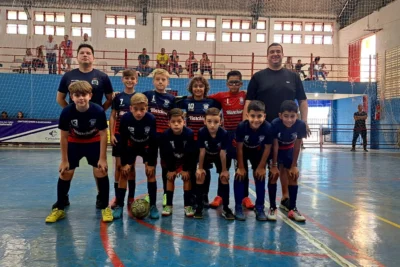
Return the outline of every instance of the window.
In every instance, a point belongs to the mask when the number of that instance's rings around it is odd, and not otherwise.
[[[34,34],[37,35],[55,35],[59,36],[64,35],[65,32],[64,27],[59,26],[47,25],[35,25],[34,28]]]
[[[27,25],[17,24],[7,24],[6,28],[7,34],[17,34],[26,35],[28,31],[28,27]]]
[[[14,11],[8,10],[7,13],[7,20],[15,20],[26,21],[27,19],[27,13],[26,15],[25,11]]]
[[[307,44],[320,44],[331,45],[333,42],[333,37],[329,35],[305,35],[305,39],[304,43]]]
[[[256,29],[259,30],[266,30],[266,21],[257,21],[257,24]]]
[[[279,21],[274,23],[274,30],[277,31],[302,31],[302,22],[279,22]]]
[[[46,12],[35,12],[35,21],[40,22],[45,22],[43,21],[50,22],[65,22],[65,15],[64,13]]]
[[[293,35],[292,38],[292,43],[295,44],[301,44],[302,42],[302,35]]]
[[[331,45],[333,43],[333,39],[332,36],[329,36],[325,35],[323,40],[323,44],[327,44]]]
[[[283,37],[283,43],[288,44],[292,43],[292,35],[290,34],[284,34]]]
[[[277,43],[282,43],[282,39],[283,35],[281,34],[274,34],[274,42]]]
[[[307,22],[306,24],[305,22],[305,31],[325,32],[332,32],[333,30],[333,24],[331,23],[312,22]]]
[[[275,22],[274,25],[274,30],[277,31],[282,31],[283,27],[283,23],[281,22]]]
[[[225,42],[250,42],[250,33],[233,33],[223,32],[222,35],[222,41]]]
[[[197,32],[196,39],[198,41],[215,41],[215,32]]]
[[[197,27],[200,28],[215,28],[216,23],[215,19],[197,19]]]
[[[71,15],[71,19],[73,23],[91,23],[91,15],[89,14],[76,13],[72,13]]]
[[[106,24],[109,25],[122,25],[135,26],[136,24],[136,18],[132,16],[116,15],[106,15]]]
[[[241,29],[243,30],[250,29],[251,21],[249,20],[223,20],[222,23],[222,28],[225,29]]]
[[[85,27],[72,27],[72,36],[83,36],[83,34],[87,33],[90,38],[91,36],[91,28]]]
[[[274,42],[280,43],[291,44],[301,44],[302,42],[302,35],[300,34],[274,34]]]
[[[293,27],[291,22],[284,22],[283,27],[283,31],[292,31]]]
[[[266,41],[266,34],[262,33],[257,33],[256,38],[256,42],[259,43],[265,43]]]
[[[115,28],[106,28],[106,38],[115,38],[124,39],[122,38],[131,39],[135,39],[135,29],[131,29]]]
[[[302,23],[300,22],[297,22],[293,23],[293,31],[302,31]]]
[[[187,41],[185,40],[190,40],[190,31],[182,31],[176,30],[172,31],[168,30],[164,30],[163,32],[162,30],[162,40],[182,40]]]
[[[179,27],[188,28],[191,26],[191,19],[189,18],[162,18],[162,27],[176,27],[181,28]]]

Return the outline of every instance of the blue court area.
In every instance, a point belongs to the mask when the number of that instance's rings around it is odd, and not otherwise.
[[[399,167],[400,152],[385,152],[353,153],[342,150],[324,151],[307,149],[300,155],[301,185],[299,189],[298,208],[307,218],[307,223],[296,223],[286,219],[286,213],[280,212],[277,222],[257,222],[253,211],[247,211],[247,221],[225,221],[220,215],[220,210],[207,210],[202,221],[183,217],[183,191],[181,181],[177,181],[174,200],[174,212],[171,217],[139,221],[132,219],[125,210],[123,219],[107,224],[101,222],[101,213],[95,209],[96,188],[91,169],[83,160],[71,185],[70,196],[71,205],[67,210],[67,217],[60,222],[45,225],[44,221],[56,197],[57,170],[60,159],[59,149],[0,149],[0,183],[2,191],[0,195],[0,267],[27,266],[314,266],[400,266],[397,249],[400,243],[400,180]],[[138,164],[136,197],[145,194],[147,190],[143,164]],[[214,175],[209,199],[215,196],[217,183]],[[255,200],[254,184],[250,184],[251,199]],[[233,189],[231,185],[231,207],[234,207]],[[161,193],[159,189],[158,204],[161,213]],[[113,172],[109,171],[112,195]],[[108,158],[109,166],[113,166],[110,152]],[[158,188],[162,189],[162,181],[158,177]]]

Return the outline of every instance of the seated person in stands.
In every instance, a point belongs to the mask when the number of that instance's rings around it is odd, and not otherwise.
[[[8,119],[8,113],[6,111],[2,111],[1,115],[1,119]]]
[[[296,64],[295,67],[296,74],[297,72],[300,76],[301,73],[305,79],[307,76],[303,70],[302,71],[302,67],[306,66],[307,64],[308,63],[302,64],[302,61],[299,59]]]
[[[327,64],[323,63],[322,62],[320,70],[323,74],[325,76],[325,80],[327,76],[328,76],[329,72],[327,69],[326,65]]]
[[[17,114],[17,119],[23,119],[24,117],[24,115],[22,111],[19,111]]]
[[[44,46],[42,45],[36,48],[36,58],[33,59],[32,64],[33,67],[36,72],[37,67],[38,68],[45,68],[44,62],[45,58],[45,56],[43,50]]]
[[[180,76],[180,72],[181,74],[183,70],[181,65],[179,65],[179,55],[178,55],[176,50],[173,50],[172,53],[169,58],[169,65],[170,69],[169,72],[170,74],[175,73],[179,78]]]
[[[167,54],[165,52],[165,48],[162,48],[161,51],[161,53],[157,54],[157,59],[156,57],[157,63],[157,68],[159,68],[163,69],[168,70],[168,64],[169,58]]]
[[[188,73],[188,77],[190,78],[194,77],[194,73],[198,71],[198,62],[194,55],[194,52],[192,51],[189,52],[189,57],[186,61],[185,63],[185,67]]]
[[[285,63],[284,64],[284,68],[285,68],[289,70],[293,71],[294,67],[293,68],[292,57],[287,57],[287,59]]]
[[[26,50],[26,54],[23,59],[19,73],[23,73],[26,71],[23,69],[27,68],[28,69],[28,73],[31,73],[32,64],[33,60],[33,56],[30,48],[27,48]]]
[[[137,70],[140,74],[140,76],[145,77],[146,77],[152,72],[152,68],[150,67],[149,66],[150,58],[148,54],[147,56],[147,49],[145,48],[142,49],[142,55],[141,53],[138,57],[138,65]]]
[[[200,61],[200,69],[201,75],[203,75],[205,74],[203,73],[208,71],[210,75],[210,79],[213,79],[212,72],[212,68],[210,59],[208,57],[207,53],[203,53],[202,55],[202,59]]]
[[[324,80],[326,80],[325,73],[321,70],[321,66],[319,64],[320,58],[321,57],[317,56],[314,61],[313,68],[314,73],[316,80],[319,80],[319,75],[321,75]]]

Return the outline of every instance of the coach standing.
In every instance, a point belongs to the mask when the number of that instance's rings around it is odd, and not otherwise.
[[[246,100],[243,115],[243,120],[247,119],[247,108],[251,100],[259,100],[265,102],[266,112],[266,120],[269,122],[278,117],[281,104],[286,100],[298,100],[302,120],[306,123],[308,132],[309,132],[309,128],[307,124],[308,108],[307,98],[304,89],[302,82],[298,74],[290,70],[283,68],[282,61],[284,56],[282,44],[276,43],[272,43],[267,50],[267,54],[268,68],[267,68],[256,73],[252,77],[248,86]],[[289,204],[288,181],[281,181],[282,189],[282,195],[281,208],[288,209]],[[270,183],[268,183],[268,187],[270,187]]]

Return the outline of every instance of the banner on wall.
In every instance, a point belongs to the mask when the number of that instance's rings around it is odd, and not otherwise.
[[[60,143],[60,131],[58,128],[58,120],[0,120],[0,143]]]

